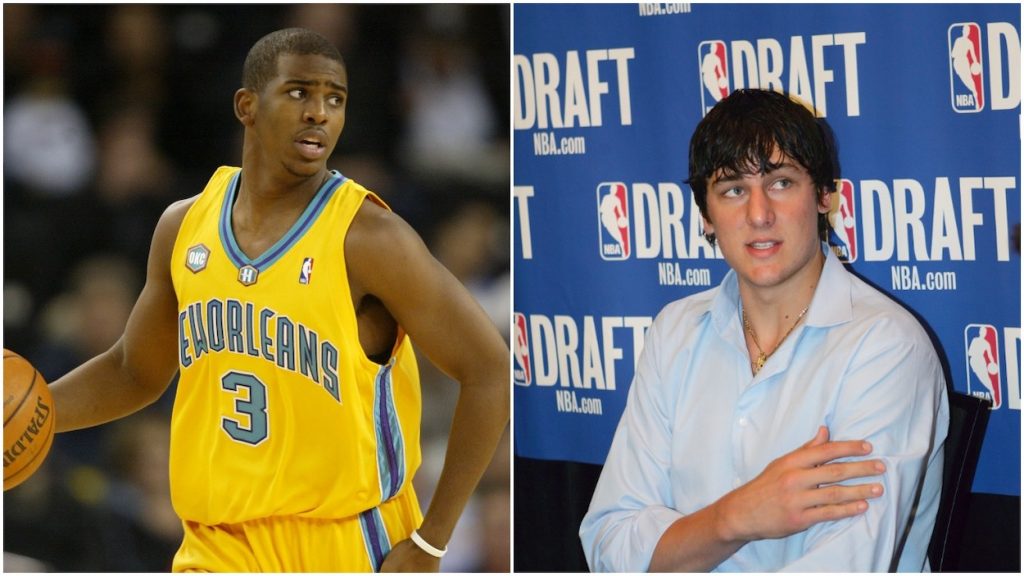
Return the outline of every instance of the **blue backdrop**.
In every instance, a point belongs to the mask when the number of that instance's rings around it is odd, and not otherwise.
[[[974,486],[975,492],[1020,495],[1020,259],[1014,232],[1020,221],[1020,7],[1016,5],[515,5],[514,10],[514,166],[515,450],[522,456],[602,464],[624,404],[645,333],[654,315],[668,302],[718,285],[728,266],[701,238],[700,218],[685,181],[689,138],[705,111],[731,90],[743,87],[776,88],[799,97],[827,119],[839,142],[842,176],[833,209],[834,247],[853,271],[914,311],[933,335],[957,390],[990,398],[995,402]]]

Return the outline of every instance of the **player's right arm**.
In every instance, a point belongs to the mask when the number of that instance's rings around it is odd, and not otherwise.
[[[848,486],[833,484],[844,480],[880,475],[885,469],[879,460],[833,462],[839,458],[865,456],[871,452],[870,444],[859,441],[829,442],[828,429],[820,427],[815,437],[805,445],[775,460],[754,480],[734,490],[706,508],[678,519],[663,534],[656,545],[649,568],[651,572],[681,571],[688,572],[710,570],[732,555],[749,541],[780,538],[805,530],[816,523],[837,520],[859,514],[867,509],[867,499],[881,496],[882,485],[877,483]]]
[[[177,369],[177,303],[170,272],[170,261],[176,236],[186,212],[193,202],[193,198],[174,203],[166,209],[156,226],[148,258],[146,282],[129,318],[123,335],[111,348],[50,384],[55,404],[57,432],[91,427],[126,416],[156,401],[167,388]]]

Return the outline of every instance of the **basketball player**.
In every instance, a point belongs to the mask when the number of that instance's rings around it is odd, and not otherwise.
[[[910,313],[847,271],[826,244],[827,218],[836,175],[830,140],[807,108],[778,92],[739,89],[718,103],[699,124],[690,142],[689,179],[709,242],[717,243],[731,269],[719,287],[667,304],[649,329],[625,407],[580,534],[590,568],[596,571],[852,572],[927,571],[927,549],[938,509],[948,411],[942,367],[927,335]]]
[[[174,571],[436,571],[457,520],[490,459],[509,418],[508,351],[499,333],[462,285],[432,257],[416,233],[371,192],[325,165],[344,127],[348,87],[346,66],[336,48],[318,34],[298,28],[269,33],[252,47],[244,63],[243,86],[234,96],[234,112],[244,128],[242,167],[218,168],[201,194],[171,205],[160,219],[153,237],[146,282],[121,339],[110,349],[52,384],[60,432],[96,425],[127,415],[159,399],[177,370],[180,374],[172,419],[170,468],[172,501],[186,532],[173,564]],[[426,515],[422,516],[411,482],[419,464],[420,387],[411,341],[461,385],[441,479]]]

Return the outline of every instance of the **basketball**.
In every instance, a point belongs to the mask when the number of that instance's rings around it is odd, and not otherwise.
[[[8,490],[22,483],[36,471],[45,459],[53,440],[54,432],[54,418],[52,397],[43,376],[24,358],[4,348],[3,390],[4,394],[4,491]]]

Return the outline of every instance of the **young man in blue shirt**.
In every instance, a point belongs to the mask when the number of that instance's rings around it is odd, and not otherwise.
[[[929,338],[914,317],[883,294],[848,273],[826,244],[827,218],[837,170],[830,138],[807,108],[784,95],[764,90],[738,90],[719,103],[698,126],[690,145],[690,181],[709,242],[717,242],[731,269],[719,287],[666,305],[649,330],[625,410],[580,534],[590,567],[599,571],[919,571],[927,569],[926,552],[940,498],[943,444],[949,423],[943,372]]]

